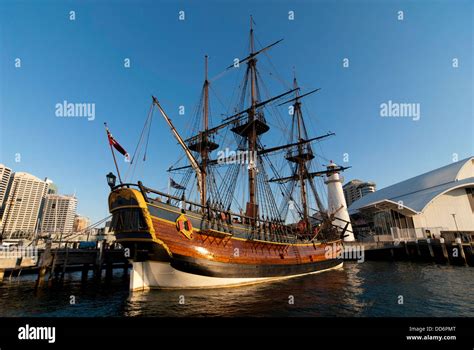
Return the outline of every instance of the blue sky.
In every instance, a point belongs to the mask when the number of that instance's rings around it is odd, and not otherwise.
[[[134,149],[149,108],[151,94],[156,95],[183,134],[199,97],[203,76],[203,55],[210,55],[210,77],[217,75],[236,58],[247,54],[249,15],[253,13],[257,38],[264,45],[284,37],[283,42],[271,50],[271,58],[281,78],[290,85],[295,65],[301,86],[306,89],[321,87],[321,92],[306,99],[305,105],[310,133],[318,135],[330,130],[337,135],[316,148],[326,158],[342,163],[344,153],[348,153],[351,169],[345,173],[346,179],[358,178],[375,181],[380,188],[447,164],[452,161],[455,153],[460,160],[474,154],[473,81],[473,1],[203,1],[197,2],[91,1],[21,1],[1,1],[0,9],[0,161],[16,171],[24,171],[54,180],[63,194],[76,192],[80,202],[78,211],[95,221],[107,216],[106,200],[108,192],[104,174],[114,169],[103,126],[105,120],[117,139],[130,153]],[[181,153],[163,121],[156,116],[154,122],[148,160],[134,179],[141,179],[151,187],[166,189],[168,166],[174,163]],[[64,101],[96,103],[96,117],[93,122],[83,118],[59,118],[55,116],[55,105]],[[421,119],[380,117],[380,104],[388,101],[420,103]],[[215,81],[212,86],[224,104],[229,103],[237,74],[229,73]],[[270,91],[275,94],[284,90],[284,85],[268,73],[262,57],[262,75]],[[219,122],[219,114],[225,111],[211,94],[215,122]],[[177,113],[179,105],[185,105],[187,113],[182,117]],[[131,58],[131,67],[127,69],[122,65],[125,58]],[[185,10],[186,20],[178,21],[179,10]],[[288,10],[296,12],[294,21],[288,21]],[[350,58],[349,68],[343,68],[342,58]],[[69,21],[70,10],[76,11],[76,21]],[[398,21],[396,13],[404,10],[404,21]],[[452,68],[452,58],[458,58],[459,68]],[[15,58],[21,58],[21,68],[15,68]],[[16,153],[21,154],[21,162],[15,162]],[[127,164],[121,162],[123,173]],[[266,144],[274,145],[270,138]]]

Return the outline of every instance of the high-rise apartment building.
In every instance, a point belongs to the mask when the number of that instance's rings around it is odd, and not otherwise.
[[[1,217],[2,209],[10,180],[11,174],[11,169],[2,164],[0,164],[0,219]]]
[[[366,195],[370,193],[375,192],[376,188],[376,184],[372,182],[365,182],[355,179],[350,181],[343,186],[343,190],[347,206],[349,207],[352,203]]]
[[[3,210],[3,214],[0,223],[0,235],[15,233],[31,234],[35,232],[39,213],[43,198],[47,192],[48,188],[47,182],[43,181],[36,177],[30,174],[22,172],[17,172],[12,175],[7,191],[7,194],[4,201]]]
[[[74,196],[51,194],[46,194],[44,200],[41,217],[40,228],[41,233],[72,233],[76,214],[77,204],[77,198]]]

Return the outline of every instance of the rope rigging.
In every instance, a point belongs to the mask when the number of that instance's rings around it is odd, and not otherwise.
[[[301,95],[295,81],[292,88],[282,77],[265,50],[278,42],[256,51],[252,44],[250,48],[250,55],[240,62],[246,62],[245,71],[236,76],[236,83],[242,73],[240,85],[234,86],[229,104],[225,104],[208,80],[206,62],[206,79],[191,118],[187,120],[190,137],[183,141],[171,123],[170,119],[165,116],[181,146],[183,151],[168,171],[179,176],[179,185],[168,189],[174,197],[190,199],[197,197],[202,206],[207,205],[218,210],[240,212],[251,218],[252,231],[259,227],[258,221],[270,222],[276,225],[273,231],[282,240],[288,239],[293,228],[286,224],[291,213],[297,221],[304,219],[307,223],[314,214],[314,210],[325,212],[324,200],[325,192],[320,180],[313,178],[314,174],[309,174],[313,168],[321,169],[320,159],[325,159],[321,152],[314,153],[312,143],[317,140],[320,149],[319,137],[308,138],[308,128],[303,119],[299,99],[319,89]],[[152,103],[127,173],[134,176],[144,146],[143,163],[147,157],[154,106]],[[264,53],[271,68],[267,73],[289,91],[273,97],[256,65],[257,61],[254,57],[261,52]],[[223,122],[211,130],[208,128],[211,114],[211,105],[209,101],[209,90],[215,96],[221,109],[225,110]],[[255,151],[255,155],[247,153],[246,163],[243,159],[229,160],[226,150],[234,147],[237,152]],[[277,107],[290,102],[297,111],[289,118]],[[271,128],[280,131],[271,135],[271,149],[263,145],[264,134]],[[295,97],[276,106],[273,102],[290,93],[294,93]],[[212,154],[213,150],[225,151],[224,163],[219,160],[223,154]],[[218,79],[233,67],[231,67],[216,75],[211,81]],[[256,164],[249,163],[249,156],[255,156]],[[175,199],[171,200],[176,206],[180,201]],[[285,173],[289,169],[291,175],[280,176]],[[234,114],[228,115],[234,105]],[[275,178],[269,179],[269,170]],[[181,165],[187,157],[186,165]],[[280,144],[286,140],[288,144]],[[163,110],[157,105],[163,115]],[[229,130],[233,136],[229,137]],[[261,43],[256,39],[261,48]]]

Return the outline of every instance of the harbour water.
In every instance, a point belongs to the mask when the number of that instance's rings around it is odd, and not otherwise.
[[[111,281],[95,284],[92,279],[81,283],[80,273],[67,274],[64,283],[34,292],[35,276],[24,276],[5,280],[0,286],[0,313],[2,317],[29,316],[62,317],[142,316],[175,317],[183,316],[196,317],[223,316],[227,317],[266,316],[272,317],[297,316],[317,317],[346,316],[380,316],[411,317],[415,316],[454,317],[474,317],[474,294],[472,290],[474,270],[468,267],[405,262],[381,262],[371,261],[363,263],[347,262],[342,269],[269,284],[263,284],[244,287],[207,290],[182,290],[170,291],[158,290],[129,294],[127,278],[123,278],[122,272],[117,271]]]

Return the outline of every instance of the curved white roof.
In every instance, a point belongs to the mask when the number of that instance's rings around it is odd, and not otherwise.
[[[414,213],[422,212],[428,204],[438,196],[442,194],[457,188],[474,186],[474,157],[470,157],[401,182],[369,194],[354,202],[349,208],[351,214],[356,212],[361,209],[373,206],[377,204],[394,204],[397,206],[401,202],[404,209]]]

